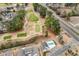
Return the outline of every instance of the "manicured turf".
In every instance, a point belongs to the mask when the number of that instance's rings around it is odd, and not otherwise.
[[[40,32],[40,25],[38,24],[35,25],[35,30],[36,32]]]

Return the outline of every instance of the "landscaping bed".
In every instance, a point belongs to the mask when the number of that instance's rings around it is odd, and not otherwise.
[[[11,39],[12,36],[10,35],[6,35],[8,36],[4,36],[4,40]]]
[[[18,32],[17,37],[23,37],[27,36],[27,33],[19,33]]]

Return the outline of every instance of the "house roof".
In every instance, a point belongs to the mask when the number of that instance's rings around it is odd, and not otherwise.
[[[54,41],[52,40],[48,40],[50,41],[46,41],[47,44],[49,48],[54,48],[56,45]]]

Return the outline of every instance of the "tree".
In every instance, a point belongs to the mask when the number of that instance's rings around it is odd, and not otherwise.
[[[12,20],[8,22],[7,23],[6,25],[8,32],[14,32],[22,29],[23,27],[23,20],[25,16],[26,12],[25,10],[20,10],[17,12],[17,16],[14,17],[13,20]]]
[[[39,5],[38,3],[33,3],[34,11],[38,11]]]
[[[43,51],[43,56],[46,56],[49,51],[45,51],[44,53]]]
[[[29,3],[25,3],[25,6],[29,5],[27,4]]]
[[[45,23],[46,27],[52,30],[56,35],[60,34],[60,25],[58,20],[57,20],[53,17],[47,17]]]
[[[45,31],[45,37],[48,37],[48,31]]]
[[[42,27],[42,31],[45,37],[48,37],[48,31],[45,25],[43,26]]]
[[[20,17],[22,19],[24,19],[26,12],[25,10],[19,10],[17,13],[19,18]]]
[[[17,15],[14,19],[7,24],[7,30],[10,32],[14,32],[22,29],[23,27],[23,23],[20,18],[21,17],[17,17]]]
[[[59,35],[58,38],[60,44],[64,44],[63,37],[62,35]]]
[[[52,12],[51,11],[47,11],[47,16],[50,17],[52,16]]]
[[[33,3],[34,11],[38,12],[37,11],[39,12],[41,17],[45,17],[46,15],[47,8],[46,8],[42,6],[37,3]]]
[[[2,18],[0,16],[0,21],[2,21]]]
[[[13,9],[13,12],[15,12],[15,9]]]
[[[40,12],[39,10],[40,16],[44,18],[46,15],[47,8],[44,7],[40,5]]]

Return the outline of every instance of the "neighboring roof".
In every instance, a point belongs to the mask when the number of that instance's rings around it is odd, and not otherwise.
[[[43,51],[47,51],[55,47],[56,45],[54,41],[52,40],[48,40],[50,41],[46,41],[42,43],[42,47]]]
[[[49,48],[54,48],[56,45],[54,41],[52,40],[48,40],[50,41],[46,41],[47,44]]]

